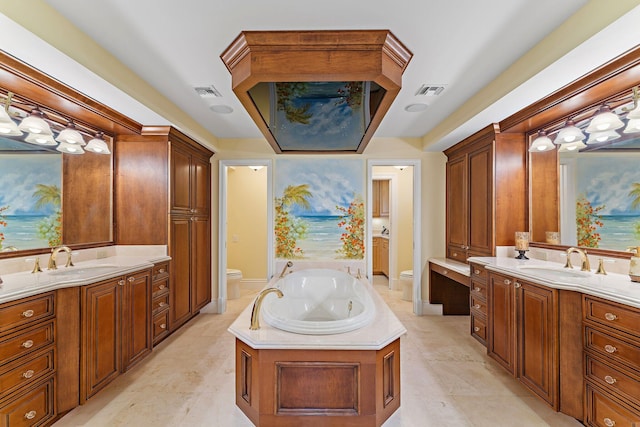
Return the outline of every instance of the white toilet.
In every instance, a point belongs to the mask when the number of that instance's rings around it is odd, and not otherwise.
[[[240,297],[240,282],[242,278],[242,271],[235,269],[226,269],[227,289],[227,299],[236,299]]]
[[[413,270],[406,270],[401,272],[399,280],[400,288],[402,290],[402,294],[401,299],[407,301],[412,301],[413,285]]]

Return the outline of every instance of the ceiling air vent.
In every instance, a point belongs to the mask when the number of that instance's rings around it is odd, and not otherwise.
[[[222,94],[212,85],[208,86],[196,87],[194,87],[195,90],[198,95],[203,98],[222,97]]]
[[[418,96],[437,96],[441,94],[444,90],[445,89],[445,85],[432,85],[424,84],[416,91],[415,95]]]

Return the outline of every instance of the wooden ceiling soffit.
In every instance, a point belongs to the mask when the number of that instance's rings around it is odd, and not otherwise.
[[[71,119],[77,124],[84,124],[93,129],[99,130],[108,135],[127,134],[139,134],[142,129],[142,125],[105,105],[104,105],[8,54],[0,50],[0,88],[5,92],[12,92],[35,106],[41,107],[46,111],[53,112],[67,119]]]
[[[388,30],[331,30],[327,31],[243,31],[220,56],[232,76],[232,89],[276,153],[327,154],[362,153],[400,90],[403,74],[413,54]],[[321,127],[323,116],[330,108],[335,117],[344,112],[362,118],[361,122],[352,126],[339,118]],[[337,130],[344,136],[344,141],[335,136]]]

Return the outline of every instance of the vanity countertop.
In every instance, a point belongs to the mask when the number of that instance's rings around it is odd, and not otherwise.
[[[374,233],[373,232],[372,237],[376,238],[380,238],[389,239],[389,235],[387,234],[378,233]]]
[[[442,258],[437,257],[431,258],[428,261],[441,266],[450,270],[455,271],[459,273],[468,277],[470,276],[470,268],[469,264],[464,263],[446,258]]]
[[[124,256],[120,255],[90,261],[78,262],[72,267],[59,267],[55,270],[44,269],[40,273],[22,272],[2,275],[3,282],[0,286],[0,303],[8,302],[25,297],[63,288],[85,285],[131,273],[143,269],[153,267],[154,263],[165,261],[171,258],[167,256]]]
[[[552,288],[571,290],[640,308],[640,284],[630,280],[629,276],[624,274],[610,273],[603,275],[594,273],[593,269],[589,272],[583,272],[578,268],[566,269],[560,264],[552,262],[532,259],[528,260],[521,260],[505,257],[472,257],[468,260],[483,265],[489,270],[536,282]]]

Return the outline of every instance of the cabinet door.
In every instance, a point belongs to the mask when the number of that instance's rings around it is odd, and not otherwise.
[[[389,195],[389,180],[379,180],[379,195],[378,199],[379,207],[379,217],[389,217],[390,210]]]
[[[447,220],[446,228],[448,252],[454,249],[459,253],[466,251],[467,241],[468,220],[467,211],[467,166],[466,155],[447,161],[446,171],[447,175],[446,182],[447,190],[446,194],[447,198]],[[460,259],[464,258],[466,261],[466,257],[461,255]]]
[[[380,180],[373,180],[372,183],[372,217],[380,217]]]
[[[374,237],[373,239],[372,258],[372,262],[373,266],[372,270],[373,274],[380,273],[382,270],[380,254],[381,246],[381,238]]]
[[[210,221],[205,217],[193,217],[191,223],[192,232],[191,236],[192,258],[191,256],[192,267],[191,286],[192,298],[192,312],[195,313],[211,301],[211,267],[210,228]]]
[[[518,377],[523,384],[550,404],[554,409],[558,410],[558,380],[559,365],[557,302],[557,290],[518,280],[514,284],[517,290],[518,336]]]
[[[492,207],[493,203],[493,144],[489,144],[482,148],[469,154],[468,158],[469,188],[468,210],[469,214],[469,226],[468,245],[470,250],[476,253],[488,255],[492,255],[493,251],[493,211]]]
[[[126,371],[138,361],[151,352],[152,346],[152,292],[150,276],[150,272],[140,272],[133,275],[127,276],[123,294],[122,317],[123,321],[122,328],[122,353],[123,359],[122,370]]]
[[[199,215],[208,215],[210,208],[210,184],[209,159],[193,156],[191,165],[192,171],[192,187],[191,185],[192,213]]]
[[[489,356],[493,358],[504,367],[512,374],[516,375],[516,333],[515,328],[516,322],[515,305],[515,299],[513,281],[510,277],[497,274],[491,274],[489,278],[487,302],[488,306],[488,334],[487,351]]]
[[[380,261],[382,273],[386,276],[389,277],[389,239],[381,239]]]
[[[191,217],[172,217],[170,221],[170,230],[171,242],[170,246],[171,266],[170,268],[173,279],[170,287],[170,331],[174,330],[185,322],[190,318],[192,312],[191,279],[191,265],[192,261],[191,250]]]
[[[119,375],[121,359],[121,343],[120,303],[121,295],[120,289],[126,282],[121,278],[82,287],[82,301],[81,322],[82,328],[81,349],[81,404]]]
[[[171,152],[171,167],[170,171],[171,177],[171,211],[175,213],[191,213],[191,178],[192,174],[191,161],[191,154],[187,151],[181,149],[172,145]]]

